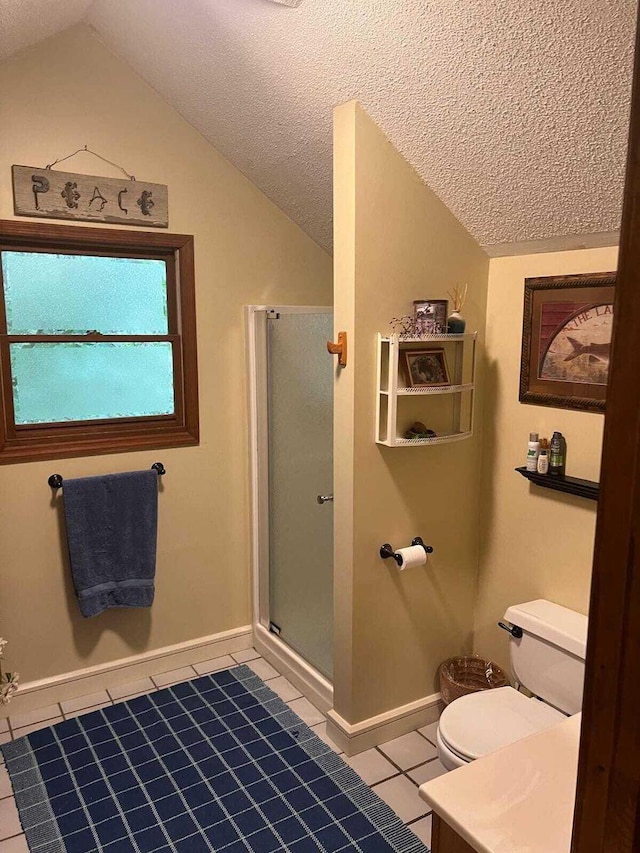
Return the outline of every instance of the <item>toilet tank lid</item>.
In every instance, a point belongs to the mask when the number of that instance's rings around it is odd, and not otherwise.
[[[586,653],[586,644],[588,624],[588,617],[544,599],[539,599],[532,601],[512,606],[507,609],[504,619],[511,623],[518,626],[528,633],[541,638],[559,647],[584,660]]]

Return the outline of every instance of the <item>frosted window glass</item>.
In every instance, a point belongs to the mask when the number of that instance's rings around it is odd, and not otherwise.
[[[318,505],[317,495],[333,493],[333,399],[334,365],[325,343],[334,334],[332,313],[289,314],[282,312],[278,320],[267,320],[268,352],[269,541],[270,586],[269,617],[280,629],[280,638],[328,677],[332,677],[333,651],[333,504]]]
[[[15,335],[38,334],[82,334],[95,330],[103,334],[168,334],[167,309],[166,265],[162,260],[3,251],[2,268],[8,332]]]
[[[172,345],[168,342],[66,343],[16,343],[10,345],[15,421],[16,425],[174,414]]]

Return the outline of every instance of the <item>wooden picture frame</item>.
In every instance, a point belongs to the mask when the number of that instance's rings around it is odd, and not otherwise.
[[[525,288],[519,401],[525,403],[594,412],[604,412],[608,377],[615,288],[615,273],[602,273],[525,279]]]
[[[407,387],[415,388],[420,387],[445,386],[451,384],[445,356],[444,348],[431,348],[433,349],[410,350],[403,350],[403,364],[406,377]]]

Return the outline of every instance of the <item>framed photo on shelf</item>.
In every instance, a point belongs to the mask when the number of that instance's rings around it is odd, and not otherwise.
[[[413,350],[403,350],[404,370],[406,375],[407,387],[443,386],[451,384],[447,367],[444,348],[434,348],[436,349]]]
[[[613,321],[615,282],[615,273],[603,273],[525,279],[525,288],[519,401],[526,403],[595,412],[604,412]]]

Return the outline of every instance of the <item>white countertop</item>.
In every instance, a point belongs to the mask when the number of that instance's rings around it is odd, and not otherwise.
[[[569,853],[570,849],[576,786],[581,715],[577,714],[543,731],[525,738],[456,770],[443,775],[421,786],[419,794],[446,823],[460,835],[477,853]]]

